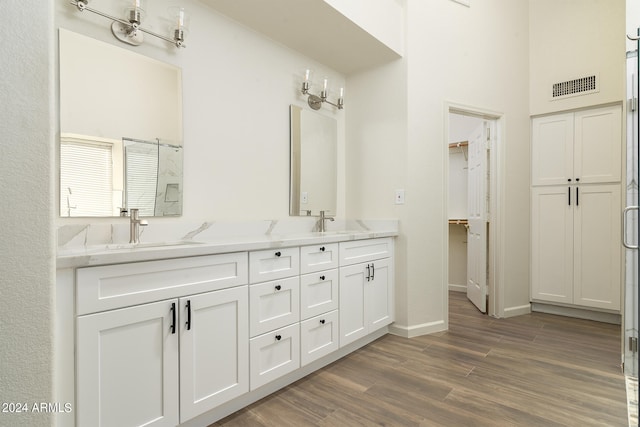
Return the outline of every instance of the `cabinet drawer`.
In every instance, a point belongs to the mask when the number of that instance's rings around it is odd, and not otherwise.
[[[248,283],[248,261],[246,252],[215,255],[94,267],[78,268],[76,275],[77,314],[79,315],[150,302],[192,294],[222,289]]]
[[[339,245],[336,243],[332,244],[324,244],[320,245],[304,246],[300,248],[300,264],[301,274],[303,274],[336,268],[337,268],[339,263],[338,252]]]
[[[300,303],[301,319],[306,319],[338,308],[338,296],[339,292],[338,281],[338,270],[334,269],[305,275],[300,278]]]
[[[254,390],[263,385],[299,368],[300,364],[300,347],[299,322],[289,326],[251,339],[250,342],[250,389]]]
[[[300,323],[300,332],[301,366],[308,364],[338,349],[339,345],[338,311],[335,310],[304,321]]]
[[[345,242],[340,243],[340,266],[349,265],[389,257],[393,255],[393,239],[389,237],[387,238],[361,240]]]
[[[250,283],[256,283],[283,278],[297,275],[299,274],[300,264],[299,247],[294,248],[283,248],[249,252]]]
[[[249,290],[250,308],[250,333],[251,337],[300,321],[299,298],[299,277],[291,278],[267,282],[256,285],[251,285]]]

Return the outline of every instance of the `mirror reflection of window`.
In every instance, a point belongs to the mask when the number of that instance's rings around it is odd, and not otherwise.
[[[123,138],[124,146],[125,180],[125,205],[128,209],[137,208],[141,217],[149,216],[153,216],[155,212],[156,193],[158,170],[158,142],[127,139]]]
[[[65,217],[92,216],[97,214],[101,216],[112,216],[117,208],[114,204],[114,166],[113,161],[114,146],[120,141],[110,141],[106,139],[67,135],[61,137],[60,152],[61,152],[60,175],[60,214]]]

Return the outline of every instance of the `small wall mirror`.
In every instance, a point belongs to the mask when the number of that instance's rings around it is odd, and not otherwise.
[[[290,216],[318,215],[321,210],[331,216],[336,215],[337,193],[337,120],[314,111],[291,105],[290,110],[290,146],[291,158],[290,169],[291,173],[290,182]]]
[[[118,216],[125,210],[138,207],[141,216],[181,216],[183,187],[182,170],[183,166],[181,69],[176,67],[101,41],[60,29],[60,215],[64,217],[101,217]]]

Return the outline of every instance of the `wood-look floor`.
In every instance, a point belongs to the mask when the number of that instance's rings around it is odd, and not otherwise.
[[[421,426],[627,426],[625,383],[620,367],[620,326],[538,313],[506,319],[496,319],[480,314],[461,293],[450,292],[450,329],[445,332],[409,339],[388,335],[262,400],[218,422],[216,426]]]

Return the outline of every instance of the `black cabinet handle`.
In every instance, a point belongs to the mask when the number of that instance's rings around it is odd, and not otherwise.
[[[281,256],[281,252],[279,251],[275,253],[276,258],[277,257],[280,257]]]
[[[324,247],[320,247],[320,251],[323,252],[325,251],[325,247],[323,246]]]
[[[368,263],[366,267],[367,273],[366,280],[369,281],[370,281],[370,266]]]
[[[277,341],[280,341],[282,337],[280,336],[282,335],[276,335],[275,338]]]
[[[374,280],[375,276],[375,267],[373,263],[371,265],[371,280]]]
[[[325,280],[325,276],[323,274],[321,277],[320,275],[320,280],[324,281]]]
[[[571,206],[571,187],[568,187],[568,205]]]
[[[188,300],[186,304],[187,314],[186,329],[189,330],[191,329],[191,307],[190,300]]]
[[[172,317],[172,322],[170,327],[171,331],[171,334],[175,334],[176,324],[176,312],[175,303],[172,303],[171,305],[171,309],[170,309]]]
[[[276,285],[275,288],[277,291],[281,290],[281,285]]]
[[[576,206],[579,206],[579,187],[576,187]]]
[[[321,319],[320,322],[320,324],[325,324],[325,319]]]

